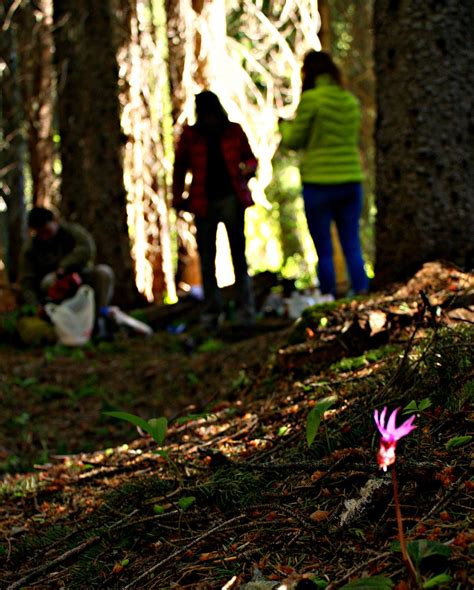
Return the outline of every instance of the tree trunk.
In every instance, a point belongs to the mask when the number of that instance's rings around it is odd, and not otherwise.
[[[446,0],[442,2],[411,0],[375,0],[374,22],[378,115],[376,130],[376,190],[378,211],[376,241],[376,284],[381,285],[408,277],[426,261],[440,258],[463,265],[474,250],[474,128],[473,91],[474,87],[473,52],[474,6],[471,0]]]
[[[178,119],[182,118],[184,106],[192,88],[188,88],[184,78],[185,64],[190,62],[193,73],[193,81],[201,84],[204,89],[207,85],[204,79],[205,67],[199,57],[201,42],[200,34],[194,31],[194,27],[186,27],[186,19],[185,10],[201,13],[204,5],[203,0],[187,0],[186,4],[180,0],[165,0],[168,40],[168,62],[173,124],[177,123]],[[175,280],[177,288],[196,285],[201,283],[200,260],[197,247],[195,226],[192,217],[188,214],[177,214],[176,230],[177,234],[177,266]],[[193,48],[193,55],[186,54],[186,48]],[[190,17],[188,12],[188,23]]]
[[[17,278],[20,253],[25,232],[24,174],[25,156],[25,145],[23,137],[23,115],[18,80],[17,55],[17,35],[16,24],[13,20],[14,3],[9,0],[0,6],[0,22],[2,26],[0,30],[0,63],[4,63],[5,67],[0,74],[2,89],[0,108],[0,138],[2,146],[0,153],[0,194],[6,205],[5,218],[6,231],[1,233],[6,237],[2,250],[2,259],[5,263],[9,280],[13,283]],[[0,212],[4,207],[0,198]]]
[[[164,11],[159,2],[150,0],[130,0],[126,23],[122,23],[121,30],[126,31],[123,48],[119,53],[121,80],[122,125],[128,139],[124,157],[125,183],[129,200],[129,225],[134,236],[132,253],[136,262],[136,282],[139,290],[150,300],[162,302],[165,294],[172,300],[176,298],[170,233],[168,203],[171,191],[170,183],[171,177],[167,163],[171,161],[172,144],[171,139],[172,127],[169,109],[169,81],[164,69],[166,65],[163,49],[166,44],[166,31],[162,25],[165,19]]]
[[[98,261],[111,265],[115,271],[118,285],[115,300],[123,306],[135,305],[139,296],[136,287],[128,233],[126,206],[127,200],[123,179],[122,152],[124,141],[120,126],[118,91],[118,73],[112,15],[108,0],[54,0],[54,10],[56,53],[58,72],[58,104],[62,165],[62,191],[61,212],[71,220],[77,220],[90,230],[97,243]]]
[[[330,8],[328,0],[318,0],[318,10],[320,18],[320,27],[318,35],[321,45],[322,50],[327,52],[331,52],[332,39],[331,30]]]
[[[21,73],[21,89],[26,117],[28,124],[27,131],[30,169],[32,182],[33,204],[40,206],[49,206],[56,201],[57,183],[54,172],[55,147],[53,142],[54,84],[52,14],[52,0],[38,0],[35,4],[23,2],[18,11],[19,33],[19,42],[18,49]]]

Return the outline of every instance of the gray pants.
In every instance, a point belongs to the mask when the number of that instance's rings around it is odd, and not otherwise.
[[[114,292],[115,276],[112,268],[107,265],[100,264],[92,267],[84,269],[79,273],[85,284],[90,285],[93,289],[95,294],[95,298],[97,313],[101,308],[110,304]],[[56,280],[56,273],[50,273],[41,280],[41,290],[47,292],[49,288]]]
[[[245,254],[244,211],[234,195],[227,197],[209,203],[209,210],[206,218],[196,218],[197,242],[200,258],[205,301],[205,315],[218,317],[222,310],[222,300],[220,291],[217,284],[215,263],[216,255],[216,239],[218,223],[222,222],[225,226],[228,236],[235,277],[235,295],[237,306],[238,321],[245,324],[252,324],[255,320],[255,308],[253,292],[248,270]]]

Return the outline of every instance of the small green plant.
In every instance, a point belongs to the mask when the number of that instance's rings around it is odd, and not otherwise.
[[[324,590],[328,585],[328,582],[325,580],[318,577],[313,577],[315,578],[311,578],[311,582],[313,583],[316,588]]]
[[[306,439],[309,448],[312,444],[313,443],[319,428],[321,420],[325,412],[333,406],[337,399],[334,395],[320,400],[316,404],[310,411],[307,418],[306,431]],[[330,452],[330,447],[329,438],[326,430],[327,444]]]
[[[410,401],[403,409],[402,413],[403,415],[407,414],[411,414],[415,412],[422,412],[432,406],[432,402],[431,402],[430,398],[425,398],[418,402],[414,400]]]
[[[147,421],[139,416],[125,412],[115,411],[108,411],[103,414],[126,421],[142,429],[143,431],[148,433],[159,446],[163,445],[167,432],[168,422],[166,417],[154,418]]]
[[[450,575],[445,572],[435,575],[425,580],[422,579],[422,575],[420,570],[423,560],[429,558],[436,557],[438,562],[441,564],[451,556],[451,547],[437,541],[433,541],[425,539],[419,539],[407,543],[407,551],[413,563],[415,569],[418,586],[422,588],[434,588],[445,587],[452,579]],[[397,541],[391,544],[390,549],[395,552],[401,551],[400,543]]]
[[[238,376],[233,381],[231,385],[231,389],[234,390],[238,390],[248,386],[250,384],[250,380],[247,375],[245,370],[244,369],[240,369]]]
[[[366,577],[357,579],[343,586],[340,590],[350,590],[354,589],[363,590],[390,590],[393,588],[394,584],[391,579],[384,576],[373,576],[371,577]]]
[[[196,386],[200,385],[201,381],[201,380],[194,372],[190,371],[186,374],[186,378],[190,385],[195,386]]]
[[[431,578],[423,582],[422,588],[425,589],[439,588],[442,587],[449,588],[448,584],[452,583],[452,577],[446,573],[442,573]]]
[[[198,348],[197,351],[200,352],[215,352],[220,350],[224,347],[222,341],[213,338],[209,338],[203,342]]]
[[[467,435],[463,436],[455,436],[448,440],[445,446],[447,450],[450,450],[467,444],[471,442],[473,437],[470,435]]]
[[[102,412],[106,415],[126,421],[140,428],[151,436],[158,446],[162,447],[166,437],[168,426],[168,421],[165,417],[153,418],[147,421],[140,417],[126,412],[114,411]],[[163,457],[169,464],[175,472],[177,479],[181,481],[181,475],[176,464],[171,458],[166,450],[162,449],[156,449],[153,453]]]
[[[196,501],[196,497],[192,496],[187,496],[180,498],[178,501],[178,506],[183,512],[190,508],[195,502]]]

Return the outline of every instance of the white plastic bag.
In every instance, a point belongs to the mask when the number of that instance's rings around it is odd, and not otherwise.
[[[86,344],[90,339],[92,333],[95,315],[95,307],[94,292],[91,286],[86,285],[82,285],[73,297],[63,301],[59,304],[47,303],[44,309],[54,324],[59,341],[66,346],[80,346]]]

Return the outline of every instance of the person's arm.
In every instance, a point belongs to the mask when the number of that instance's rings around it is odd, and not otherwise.
[[[77,224],[64,224],[63,228],[73,237],[75,244],[73,249],[59,261],[58,269],[67,272],[81,270],[89,265],[94,259],[96,252],[96,248],[95,243],[90,233],[84,228]]]
[[[19,279],[21,298],[22,303],[29,305],[37,305],[40,303],[38,295],[36,290],[38,279],[31,257],[31,244],[27,244],[21,253],[19,271]]]
[[[251,148],[248,140],[247,136],[241,127],[239,125],[239,131],[241,135],[241,171],[244,177],[248,179],[254,176],[258,165],[258,161]]]
[[[315,98],[312,91],[307,91],[302,94],[300,102],[298,106],[295,118],[291,121],[282,120],[279,124],[279,128],[281,135],[282,146],[292,149],[299,149],[305,146],[309,137],[315,114]]]
[[[175,153],[175,157],[173,173],[173,189],[172,187],[173,199],[172,206],[178,210],[182,209],[184,200],[183,195],[185,184],[186,175],[190,167],[189,142],[190,144],[190,131],[188,127],[185,127],[178,141]]]

